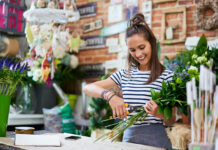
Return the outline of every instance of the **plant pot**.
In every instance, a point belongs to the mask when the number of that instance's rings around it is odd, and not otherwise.
[[[11,99],[11,96],[5,95],[0,95],[0,137],[5,137],[6,135],[7,128],[8,118],[9,111]]]
[[[35,109],[36,107],[35,113],[38,114],[42,114],[42,108],[52,108],[56,106],[57,104],[57,99],[56,101],[57,95],[57,93],[53,87],[54,86],[47,87],[47,85],[45,84],[37,84],[33,85],[33,86],[31,90],[33,91],[31,91],[32,97],[33,102],[36,102],[36,106]]]

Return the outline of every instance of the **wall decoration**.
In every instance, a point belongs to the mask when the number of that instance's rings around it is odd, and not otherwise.
[[[101,29],[103,25],[103,24],[101,19],[97,20],[93,22],[88,23],[83,25],[83,32],[85,33],[99,29]]]
[[[126,0],[126,20],[128,21],[132,16],[138,12],[138,0]]]
[[[123,5],[121,4],[117,5],[115,5],[109,6],[108,11],[108,23],[112,23],[122,21],[123,17]]]
[[[104,36],[103,37],[117,34],[123,32],[125,32],[127,28],[127,23],[129,22],[126,21],[124,22],[123,22],[109,26],[102,29],[101,30],[100,36]]]
[[[118,60],[109,60],[104,62],[105,72],[107,73],[111,71],[109,70],[117,69],[121,69],[122,65],[122,64],[121,60],[117,59]]]
[[[80,14],[80,17],[83,18],[94,16],[96,15],[97,9],[96,8],[97,4],[95,3],[89,3],[91,4],[82,5],[77,7]]]
[[[159,3],[172,2],[177,0],[153,0],[153,3]]]
[[[218,2],[215,0],[205,0],[198,3],[197,8],[197,18],[198,16],[197,20],[198,24],[197,22],[198,27],[206,30],[210,30],[218,28]],[[205,16],[205,12],[210,9],[214,11],[214,13],[210,18],[206,18]]]
[[[77,53],[79,52],[80,44],[81,46],[84,42],[85,44],[85,41],[81,39],[79,34],[77,34],[75,38],[74,35],[72,35],[68,42],[70,48],[69,49],[70,52],[74,52],[73,51]]]
[[[161,25],[162,23],[161,32],[161,41],[159,41],[163,44],[170,44],[184,42],[186,38],[186,32],[187,28],[186,23],[186,7],[176,7],[178,8],[173,8],[165,9],[161,12],[163,13],[162,16],[162,21]],[[183,19],[182,30],[182,37],[178,38],[180,39],[166,40],[165,34],[166,36],[166,21],[165,17],[166,19],[166,14],[170,14],[171,13],[183,13],[183,17],[182,21]]]
[[[103,65],[104,64],[89,64],[87,65],[82,65],[80,66],[81,70],[83,70],[85,73],[84,78],[97,78],[97,77],[105,75],[105,69]]]
[[[106,46],[110,47],[109,48],[108,50],[110,54],[111,53],[120,52],[122,49],[120,44],[119,46],[119,39],[117,38],[110,38],[106,39]]]
[[[152,21],[152,1],[146,1],[142,3],[142,12],[145,18],[146,23],[148,24],[151,29]]]
[[[80,45],[80,50],[94,49],[101,48],[105,48],[105,45],[106,41],[104,37],[96,36],[86,36],[88,37],[83,37],[81,38],[85,41],[84,43]]]

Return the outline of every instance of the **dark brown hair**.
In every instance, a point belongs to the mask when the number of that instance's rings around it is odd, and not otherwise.
[[[140,13],[138,13],[130,19],[128,27],[126,31],[126,39],[136,34],[140,34],[143,35],[144,39],[148,41],[151,45],[151,56],[150,63],[151,73],[149,79],[146,83],[147,84],[148,84],[154,81],[161,75],[165,68],[164,67],[160,62],[158,58],[157,49],[157,42],[155,37],[153,33],[145,21],[144,15]],[[139,63],[132,57],[130,53],[128,53],[128,64],[129,68],[128,71],[130,72],[131,67],[139,67]]]

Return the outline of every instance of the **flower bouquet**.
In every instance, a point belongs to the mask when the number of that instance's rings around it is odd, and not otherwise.
[[[14,92],[15,92],[17,84],[22,82],[23,77],[25,77],[28,67],[27,63],[22,63],[22,61],[21,60],[17,58],[1,57],[0,58],[0,137],[5,136],[6,134],[7,125],[9,109],[11,97]]]
[[[175,73],[171,82],[162,82],[162,88],[160,92],[157,92],[151,89],[151,94],[152,98],[158,105],[158,114],[163,113],[165,119],[171,118],[172,114],[172,108],[177,107],[181,113],[188,115],[188,105],[186,99],[186,82],[190,81],[194,77],[198,82],[199,78],[199,73],[200,65],[202,64],[209,67],[210,63],[209,59],[213,59],[216,65],[213,65],[213,69],[217,68],[217,60],[216,55],[218,50],[216,48],[212,48],[212,50],[209,50],[205,36],[203,35],[200,39],[197,46],[193,50],[180,52],[174,59],[170,60],[167,57],[164,62],[166,68],[171,70]],[[146,118],[147,114],[142,105],[141,107],[135,108],[135,112],[139,112],[123,121],[116,123],[114,127],[111,132],[105,134],[97,139],[95,141],[109,139],[113,140],[118,136],[122,134],[127,128],[131,126],[137,122]],[[127,107],[132,108],[130,106],[126,105]],[[109,121],[110,119],[104,120]],[[217,80],[217,75],[216,78]]]

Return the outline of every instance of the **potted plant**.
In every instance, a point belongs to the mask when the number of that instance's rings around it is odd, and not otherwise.
[[[15,91],[18,83],[22,83],[22,81],[28,69],[28,67],[27,63],[23,63],[21,59],[16,58],[4,57],[0,57],[0,137],[2,137],[6,136],[7,123],[8,119],[9,109],[10,105],[11,97]]]

